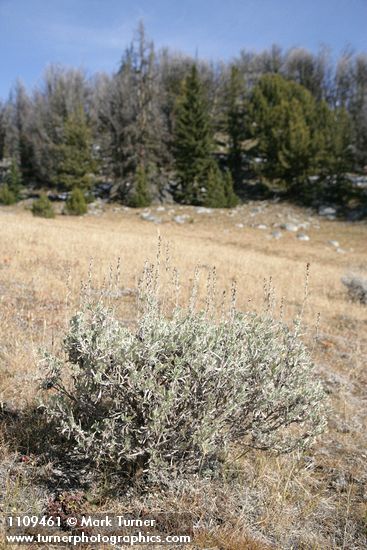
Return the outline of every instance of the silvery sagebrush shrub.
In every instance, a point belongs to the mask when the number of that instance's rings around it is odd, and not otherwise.
[[[349,297],[352,301],[359,302],[362,304],[367,305],[367,279],[356,275],[347,275],[341,279],[342,283],[347,287]]]
[[[48,415],[56,424],[59,431],[71,440],[76,455],[86,460],[95,468],[111,469],[131,477],[140,471],[150,480],[155,481],[193,473],[204,473],[215,469],[224,453],[232,444],[286,453],[309,444],[324,428],[323,393],[321,385],[314,377],[311,359],[297,332],[267,314],[243,313],[233,310],[216,321],[210,312],[178,307],[168,316],[162,312],[154,290],[148,289],[143,310],[134,328],[128,328],[102,303],[84,305],[72,319],[64,343],[64,355],[45,357],[46,372],[43,387],[51,390],[45,403]]]

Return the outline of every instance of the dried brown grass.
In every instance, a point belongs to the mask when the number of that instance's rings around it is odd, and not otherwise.
[[[110,208],[100,217],[59,217],[52,221],[34,218],[19,207],[0,209],[1,236],[0,245],[0,401],[10,408],[24,409],[33,401],[37,386],[37,360],[39,347],[56,347],[68,319],[77,306],[81,281],[86,279],[93,257],[93,286],[109,286],[110,268],[121,258],[120,294],[124,295],[123,314],[128,323],[134,318],[136,309],[134,292],[145,260],[155,260],[158,231],[170,245],[171,261],[179,270],[182,289],[181,300],[187,301],[195,267],[199,265],[205,275],[214,264],[218,271],[217,289],[229,289],[233,280],[238,282],[238,308],[262,308],[264,279],[271,276],[276,290],[276,311],[280,310],[284,297],[284,317],[288,322],[298,314],[303,302],[305,265],[311,263],[310,294],[304,313],[305,337],[314,349],[315,359],[330,394],[331,406],[329,430],[307,457],[290,456],[278,458],[254,452],[229,465],[229,476],[234,475],[250,493],[255,510],[247,525],[233,523],[234,498],[228,498],[228,512],[220,511],[223,521],[221,528],[211,533],[201,534],[197,541],[198,547],[228,550],[279,548],[362,548],[366,529],[367,476],[365,472],[366,416],[365,405],[367,308],[348,301],[340,279],[350,269],[367,269],[366,225],[314,220],[320,227],[307,229],[311,242],[299,242],[291,232],[279,240],[267,239],[267,232],[252,227],[236,228],[235,223],[250,219],[250,207],[198,216],[194,209],[187,208],[175,213],[187,212],[195,222],[180,226],[169,221],[158,226],[141,220],[134,210],[113,212]],[[270,223],[286,213],[282,205],[268,205],[255,221]],[[2,430],[2,472],[17,450]],[[6,489],[7,503],[19,507],[19,490],[10,488],[19,477],[9,474]],[[327,242],[335,238],[347,252],[339,255]],[[314,340],[315,321],[321,313],[318,341]],[[24,491],[32,494],[31,481],[23,481]],[[121,300],[111,293],[111,302],[120,304]],[[301,210],[292,208],[296,216],[306,216]],[[109,506],[119,507],[118,501],[110,501]],[[167,300],[171,290],[163,287]],[[204,292],[204,277],[201,284]]]

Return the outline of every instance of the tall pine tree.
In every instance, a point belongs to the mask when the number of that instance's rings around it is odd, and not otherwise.
[[[174,143],[174,153],[176,170],[182,189],[180,199],[184,202],[190,204],[199,204],[201,192],[212,161],[211,155],[213,145],[212,130],[210,124],[208,105],[198,73],[196,65],[193,65],[189,74],[184,82],[182,92],[177,104]]]
[[[93,181],[93,174],[96,169],[96,163],[92,154],[92,134],[83,109],[81,106],[76,109],[74,113],[68,116],[64,125],[63,138],[60,144],[55,146],[55,156],[57,163],[55,183],[64,185],[67,189],[81,188],[79,189],[88,189],[91,185]]]
[[[229,152],[228,163],[236,189],[240,188],[242,172],[242,159],[243,153],[241,144],[244,139],[245,89],[243,78],[237,66],[231,66],[230,78],[226,93],[226,128],[229,138]]]
[[[318,169],[320,154],[323,143],[318,122],[316,102],[309,91],[299,84],[286,80],[278,75],[266,75],[259,80],[252,93],[249,110],[252,137],[258,141],[254,153],[263,161],[257,165],[258,172],[269,178],[283,180],[289,188],[298,182],[304,182],[308,175]]]

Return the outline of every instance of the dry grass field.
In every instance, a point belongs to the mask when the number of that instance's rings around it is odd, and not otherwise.
[[[0,510],[42,512],[50,490],[37,479],[37,470],[52,471],[52,465],[40,464],[34,448],[35,426],[29,426],[29,433],[16,434],[16,414],[30,406],[37,397],[40,348],[57,348],[70,317],[78,305],[81,282],[87,279],[91,264],[91,288],[108,288],[116,277],[116,266],[120,257],[121,275],[106,298],[120,308],[128,323],[134,319],[136,287],[145,260],[155,261],[158,233],[163,239],[163,261],[166,255],[165,244],[169,243],[170,263],[178,268],[181,284],[180,300],[187,301],[195,267],[199,266],[204,289],[206,275],[213,265],[217,271],[218,303],[223,289],[229,294],[232,282],[237,281],[237,305],[239,309],[262,309],[264,299],[264,279],[271,277],[275,292],[275,315],[281,314],[290,323],[303,307],[306,264],[310,264],[308,297],[304,310],[304,338],[311,349],[330,401],[328,430],[307,454],[277,457],[259,452],[251,452],[228,464],[228,478],[233,477],[232,490],[224,482],[216,486],[199,482],[180,494],[162,495],[160,505],[175,509],[210,510],[220,521],[216,530],[198,535],[195,547],[227,550],[281,548],[341,548],[350,550],[365,547],[367,522],[366,424],[367,410],[366,395],[367,307],[349,301],[341,279],[347,272],[367,272],[367,224],[325,220],[306,210],[280,203],[263,202],[245,205],[230,211],[221,210],[201,213],[192,207],[168,207],[164,210],[150,209],[162,223],[143,221],[140,211],[109,206],[80,218],[60,216],[53,220],[34,218],[22,205],[0,208],[0,219]],[[121,510],[128,504],[106,493],[98,502],[86,501],[93,510]],[[302,231],[310,237],[309,241],[298,240],[294,232],[284,231],[278,240],[270,234],[287,221],[306,225]],[[168,282],[162,289],[163,299],[170,300],[171,290]],[[172,220],[177,215],[186,217],[182,225]],[[338,241],[338,247],[328,241]],[[315,337],[318,314],[320,318]]]

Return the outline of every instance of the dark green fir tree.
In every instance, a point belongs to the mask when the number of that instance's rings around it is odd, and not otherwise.
[[[37,217],[50,218],[55,218],[55,213],[52,204],[45,193],[42,193],[38,199],[33,202],[31,209],[33,215]]]
[[[237,189],[241,187],[242,171],[242,158],[243,154],[242,147],[242,143],[244,139],[245,103],[245,88],[242,76],[237,66],[232,66],[231,69],[230,79],[228,84],[226,96],[226,128],[229,138],[229,148],[228,163],[235,186]]]
[[[226,170],[226,171],[222,177],[225,197],[226,205],[227,208],[231,208],[235,207],[238,203],[238,198],[234,190],[234,188],[233,179],[231,174],[230,171]]]
[[[221,208],[226,207],[226,199],[222,175],[217,165],[213,162],[209,169],[208,169],[205,188],[205,194],[203,199],[203,203],[206,207],[215,208]]]
[[[205,192],[201,203],[207,207],[216,208],[230,208],[236,206],[238,202],[238,200],[233,188],[233,178],[228,170],[223,174],[214,160],[212,162],[207,172],[205,184]]]
[[[10,167],[5,177],[5,183],[8,187],[9,191],[13,194],[16,200],[18,200],[20,191],[22,184],[22,176],[17,164],[13,158]]]
[[[193,65],[189,74],[185,80],[182,91],[177,104],[174,141],[174,154],[176,170],[181,186],[181,192],[178,198],[183,202],[189,204],[200,204],[201,189],[205,181],[211,161],[213,143],[208,106],[196,65]]]
[[[76,187],[72,191],[66,203],[65,208],[65,213],[76,216],[83,215],[87,213],[88,209],[87,203],[84,194],[82,190]]]
[[[96,169],[96,162],[93,157],[92,152],[92,134],[85,115],[83,108],[79,107],[65,121],[63,138],[61,143],[55,147],[55,154],[57,161],[57,174],[55,183],[62,184],[65,188],[70,189],[76,188],[81,189],[89,189],[93,181],[93,174]]]
[[[128,205],[135,208],[142,207],[146,207],[150,205],[151,201],[151,197],[149,191],[149,182],[147,172],[143,165],[139,165],[136,172],[135,176],[134,189],[128,201]]]

